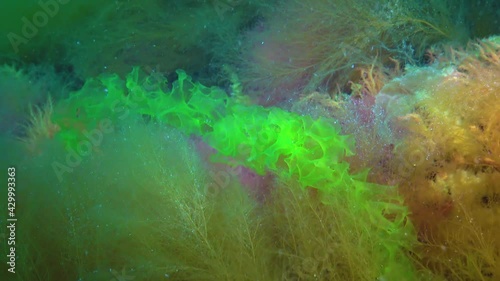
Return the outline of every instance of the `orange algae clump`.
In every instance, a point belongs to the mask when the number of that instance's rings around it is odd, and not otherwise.
[[[407,199],[419,237],[423,243],[421,249],[423,263],[435,273],[451,280],[494,280],[500,277],[498,264],[500,248],[495,226],[500,222],[497,215],[500,208],[497,198],[500,193],[500,102],[500,47],[497,36],[471,45],[466,53],[455,53],[454,60],[458,67],[446,66],[439,71],[428,69],[421,72],[435,73],[434,78],[413,80],[411,75],[402,78],[408,81],[397,86],[391,82],[381,91],[390,94],[389,102],[385,104],[388,114],[387,123],[405,132],[395,149],[395,153],[402,156],[394,159],[393,163],[396,176],[405,179],[400,189]],[[396,93],[402,86],[406,85],[406,96]],[[385,93],[379,97],[379,102],[388,97]]]

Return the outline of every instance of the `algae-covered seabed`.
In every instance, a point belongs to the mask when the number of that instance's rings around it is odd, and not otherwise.
[[[23,1],[5,0],[0,15],[0,128],[2,184],[0,199],[1,280],[334,280],[500,280],[500,239],[497,235],[500,217],[500,14],[498,1],[433,0],[423,1],[273,0],[97,1],[57,0]]]

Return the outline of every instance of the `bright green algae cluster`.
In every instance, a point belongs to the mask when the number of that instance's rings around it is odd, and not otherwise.
[[[366,173],[350,175],[349,164],[342,158],[353,154],[354,142],[352,138],[340,134],[340,130],[333,120],[322,119],[314,120],[310,117],[297,115],[278,108],[268,108],[240,103],[219,88],[205,86],[193,81],[184,71],[177,71],[178,79],[169,86],[164,78],[153,75],[142,77],[139,69],[135,68],[124,81],[116,75],[104,75],[88,81],[83,88],[58,105],[54,121],[62,127],[58,135],[68,149],[74,149],[85,136],[86,131],[97,129],[102,120],[116,121],[131,115],[141,115],[145,118],[153,119],[177,128],[188,135],[197,135],[218,151],[213,160],[232,165],[242,165],[262,174],[269,171],[281,179],[297,181],[304,188],[317,189],[323,204],[330,204],[329,199],[340,193],[359,215],[360,221],[367,220],[367,230],[379,240],[379,248],[372,250],[379,253],[380,259],[372,262],[379,263],[381,280],[413,280],[414,270],[405,252],[410,250],[416,241],[413,228],[407,218],[408,212],[397,195],[392,195],[392,187],[382,186],[366,182]]]

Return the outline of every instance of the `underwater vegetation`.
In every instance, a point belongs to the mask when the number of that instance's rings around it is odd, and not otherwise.
[[[355,136],[357,143],[355,153],[349,161],[353,170],[371,167],[369,178],[375,182],[396,185],[411,213],[410,218],[415,227],[420,245],[417,256],[420,263],[447,280],[494,280],[498,273],[499,254],[496,227],[499,208],[497,197],[500,189],[499,178],[499,105],[499,55],[500,47],[497,36],[469,44],[467,50],[451,52],[429,67],[406,67],[406,73],[385,83],[375,95],[341,96],[335,100],[316,94],[306,97],[293,108],[302,113],[308,104],[314,104],[318,115],[337,117],[344,133]],[[358,109],[361,103],[363,110]]]
[[[402,62],[417,63],[427,60],[431,47],[442,44],[449,45],[463,45],[470,39],[498,34],[498,16],[497,12],[500,8],[497,1],[481,1],[480,6],[474,1],[435,0],[431,1],[379,1],[317,0],[293,1],[284,1],[273,15],[263,20],[252,30],[247,33],[244,42],[240,74],[245,90],[258,96],[261,103],[268,105],[284,104],[290,99],[296,100],[298,95],[320,90],[329,93],[336,92],[339,88],[343,91],[352,91],[350,81],[356,82],[361,72],[372,66],[394,68],[394,59]]]
[[[412,104],[415,110],[407,115],[398,118],[403,122],[409,122],[405,116],[415,120],[411,126],[405,125],[410,135],[395,149],[396,153],[406,154],[411,151],[420,151],[422,155],[415,155],[411,161],[418,164],[406,178],[413,184],[401,184],[401,190],[414,200],[410,205],[414,215],[413,223],[420,225],[421,240],[426,241],[425,251],[433,251],[437,245],[445,245],[445,249],[425,260],[434,268],[435,260],[445,256],[451,261],[445,271],[447,275],[463,278],[467,276],[470,280],[484,280],[491,276],[494,280],[499,273],[499,244],[494,225],[498,225],[498,215],[499,207],[497,197],[500,190],[500,152],[499,148],[500,130],[500,119],[499,112],[500,88],[498,83],[500,76],[500,46],[497,37],[477,42],[470,47],[471,56],[458,55],[460,59],[455,68],[450,69],[432,88],[416,89]],[[428,219],[431,213],[434,219]]]
[[[56,0],[17,2],[8,0],[1,12],[0,43],[0,140],[2,169],[16,167],[16,190],[15,275],[8,271],[13,266],[3,261],[0,267],[0,280],[232,280],[410,280],[491,281],[500,279],[500,239],[498,235],[500,204],[500,46],[497,1],[396,1],[294,0],[270,1],[91,1],[81,2]],[[11,252],[9,236],[0,231],[2,262]],[[47,13],[47,23],[37,24],[32,36],[25,36],[31,22],[41,21],[41,12]],[[7,192],[0,193],[0,209],[7,210]],[[0,224],[7,225],[6,216],[0,216]]]
[[[413,269],[405,251],[412,247],[413,228],[407,219],[407,208],[397,203],[398,197],[389,187],[373,185],[365,182],[364,175],[350,175],[347,163],[341,161],[351,145],[347,138],[338,135],[333,123],[301,117],[285,111],[235,103],[223,96],[220,90],[192,82],[183,71],[169,93],[158,94],[163,90],[152,88],[150,79],[138,80],[138,68],[124,81],[115,76],[106,76],[90,81],[67,101],[78,104],[88,119],[73,116],[85,129],[77,127],[73,132],[60,121],[60,130],[53,141],[43,145],[52,152],[17,160],[23,165],[18,174],[29,173],[30,177],[23,182],[25,186],[38,185],[36,193],[28,188],[19,188],[19,197],[30,197],[29,208],[20,210],[19,217],[31,217],[18,226],[25,230],[17,239],[31,241],[17,250],[22,253],[51,251],[53,260],[35,255],[21,255],[19,267],[33,268],[21,275],[23,279],[87,279],[98,280],[107,273],[106,268],[130,267],[136,276],[152,279],[168,276],[178,280],[268,280],[298,278],[313,274],[324,280],[345,280],[346,276],[365,275],[370,278],[405,278],[412,281]],[[191,141],[175,129],[156,124],[153,120],[169,123],[188,134],[199,134],[222,155],[246,159],[247,165],[259,173],[266,169],[276,173],[283,186],[275,190],[290,189],[291,193],[274,192],[265,205],[257,205],[236,181],[219,189],[208,188],[207,169],[197,157]],[[341,238],[332,238],[332,243],[343,245],[324,248],[320,240],[311,252],[299,245],[289,245],[288,237],[303,235],[311,216],[325,217],[325,226],[315,225],[315,229]],[[359,243],[368,245],[355,254],[375,262],[368,272],[357,272],[343,264],[338,272],[328,264],[330,254],[336,255],[338,247],[357,247]],[[277,231],[278,223],[288,211],[281,210],[296,196],[304,197],[305,208],[301,219],[293,208],[289,211],[300,228],[295,230],[286,227],[282,236]],[[246,140],[233,128],[235,117],[244,118],[249,127],[263,137]],[[329,221],[337,211],[346,214],[346,228]],[[48,218],[57,228],[36,227],[37,215]],[[261,148],[269,151],[268,157],[261,158],[249,148]],[[83,149],[82,141],[73,141],[86,136],[94,145]],[[118,102],[123,105],[121,112],[108,109]],[[52,239],[53,244],[42,241],[61,234],[61,239]],[[96,127],[109,120],[112,128]],[[293,178],[300,186],[286,187]],[[182,159],[182,165],[170,165],[176,159]],[[100,86],[108,92],[88,90]],[[151,250],[158,256],[158,261],[148,255]],[[152,118],[148,123],[142,118],[148,114]],[[44,181],[38,182],[37,173],[44,176]],[[35,166],[39,162],[46,162],[52,165]],[[128,208],[117,207],[123,202],[127,202]],[[323,214],[307,214],[316,209]],[[127,168],[117,166],[114,162],[123,163]],[[303,132],[289,132],[303,127]],[[205,105],[204,112],[195,106]],[[129,116],[123,117],[124,110],[128,110]],[[39,114],[53,114],[46,110]],[[35,232],[37,239],[29,239]],[[52,113],[57,117],[57,106]],[[276,234],[282,239],[271,239]],[[91,120],[101,120],[98,125]],[[114,120],[112,113],[119,114]],[[274,204],[281,201],[286,205]],[[49,266],[55,263],[61,267]]]
[[[197,0],[173,1],[148,0],[144,1],[68,1],[58,0],[36,1],[26,1],[21,4],[14,0],[6,0],[0,15],[3,19],[0,28],[0,62],[13,64],[32,63],[49,63],[74,74],[83,80],[104,73],[117,73],[124,76],[131,71],[134,66],[141,65],[153,71],[169,74],[181,67],[192,74],[197,73],[204,79],[218,81],[213,77],[208,77],[207,71],[220,71],[220,64],[228,57],[234,58],[237,54],[238,38],[239,31],[251,23],[272,1],[253,0],[249,1],[201,1]]]
[[[4,65],[0,67],[0,90],[1,88],[0,103],[2,106],[0,109],[0,127],[3,133],[9,135],[14,135],[23,134],[22,125],[26,118],[26,114],[30,113],[29,108],[33,107],[35,112],[37,112],[36,108],[43,105],[47,100],[49,95],[58,98],[66,94],[72,86],[65,77],[58,76],[51,66],[33,66],[25,70],[21,70],[9,65]]]

